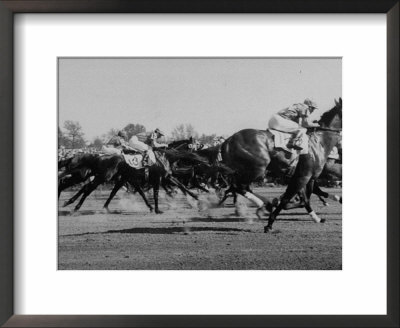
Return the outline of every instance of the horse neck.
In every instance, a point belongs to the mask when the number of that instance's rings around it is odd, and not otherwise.
[[[219,147],[215,146],[216,147],[213,147],[198,151],[198,152],[196,153],[202,157],[208,158],[206,159],[210,162],[211,162],[217,159],[217,156],[219,151]]]
[[[183,142],[184,143],[182,143],[178,145],[173,147],[173,149],[178,150],[184,148],[182,147],[186,147],[186,150],[188,148],[187,144]]]
[[[329,131],[319,131],[321,132],[316,132],[319,136],[318,140],[324,150],[324,156],[326,160],[329,154],[330,154],[332,150],[338,143],[340,137],[338,133],[339,132]]]
[[[159,168],[164,169],[171,170],[171,166],[165,155],[166,154],[161,153],[157,151],[154,151],[155,155],[156,161],[155,165]]]

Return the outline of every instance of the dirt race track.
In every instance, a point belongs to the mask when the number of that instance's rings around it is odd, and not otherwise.
[[[328,207],[323,206],[316,196],[312,196],[312,205],[321,218],[326,218],[326,223],[314,223],[304,209],[296,209],[289,211],[283,211],[274,224],[274,229],[265,235],[262,230],[267,221],[257,220],[254,207],[245,199],[240,197],[236,215],[232,198],[228,199],[224,207],[212,208],[218,197],[214,194],[209,195],[203,194],[199,203],[180,194],[171,199],[160,190],[160,209],[165,213],[158,215],[149,212],[140,197],[121,190],[110,204],[111,214],[102,210],[102,206],[109,194],[108,190],[94,192],[86,201],[79,212],[72,214],[73,205],[63,208],[64,201],[73,195],[73,192],[64,192],[61,196],[59,203],[58,245],[59,249],[58,266],[60,270],[113,270],[117,269],[132,270],[167,270],[171,269],[196,270],[240,270],[244,269],[261,270],[340,270],[342,266],[342,205],[331,200]],[[283,192],[284,188],[254,188],[255,192],[270,198],[278,196]],[[326,189],[329,193],[342,194],[340,189]]]

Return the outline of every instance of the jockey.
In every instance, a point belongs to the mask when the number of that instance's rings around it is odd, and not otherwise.
[[[277,114],[273,115],[269,121],[268,126],[271,129],[293,134],[293,139],[288,143],[288,148],[293,148],[297,150],[302,150],[307,144],[306,131],[307,133],[307,127],[315,127],[319,124],[315,124],[309,121],[309,116],[314,110],[318,108],[317,104],[311,100],[306,98],[303,103],[298,103],[288,107],[278,112]]]
[[[143,163],[148,164],[150,158],[155,163],[155,156],[152,150],[152,148],[168,147],[168,145],[163,143],[158,143],[158,139],[165,135],[161,130],[157,128],[153,132],[149,133],[140,133],[132,137],[129,141],[129,146],[133,149],[143,154]]]
[[[164,133],[158,128],[156,128],[150,135],[148,141],[149,139],[149,145],[154,148],[167,147],[168,147],[168,145],[164,143],[159,143],[158,140],[159,139],[163,136],[164,136]]]
[[[130,147],[127,141],[127,135],[126,131],[120,130],[117,135],[112,137],[107,143],[106,145],[118,149],[123,150],[121,151],[128,150],[135,150]]]
[[[225,140],[222,136],[217,136],[213,138],[213,146],[217,146],[222,144]]]

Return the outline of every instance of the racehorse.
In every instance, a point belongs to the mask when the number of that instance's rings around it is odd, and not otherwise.
[[[61,192],[67,188],[86,181],[92,175],[93,169],[95,172],[99,155],[87,153],[79,154],[72,157],[58,162],[58,167],[59,171],[64,168],[64,171],[59,174],[58,179],[58,197],[60,197]]]
[[[315,222],[323,222],[326,220],[321,220],[313,210],[310,204],[310,196],[312,192],[315,180],[320,176],[322,172],[328,157],[333,148],[341,138],[342,120],[342,100],[340,97],[338,102],[335,99],[335,107],[323,114],[318,122],[321,127],[314,128],[310,135],[309,148],[308,154],[300,155],[298,164],[286,190],[275,210],[270,213],[267,226],[264,227],[264,232],[270,231],[277,216],[297,193],[301,195],[304,202],[304,206],[311,217]]]
[[[218,160],[220,149],[220,145],[208,148],[194,151],[193,153],[204,159],[204,163],[202,163],[195,165],[183,159],[173,164],[173,174],[188,187],[190,186],[206,192],[210,192],[201,184],[207,185],[216,189],[221,185],[226,186],[228,185],[227,178],[228,175],[234,173],[231,169]]]
[[[168,149],[173,149],[183,151],[181,150],[187,151],[191,151],[193,148],[195,143],[193,137],[188,138],[190,139],[186,139],[174,141],[168,144]]]
[[[274,148],[274,142],[272,134],[267,130],[244,129],[236,133],[230,137],[222,144],[221,151],[223,162],[233,169],[235,173],[231,190],[243,196],[256,204],[257,208],[256,214],[260,219],[265,210],[272,211],[273,207],[272,203],[267,199],[253,193],[250,189],[250,184],[260,178],[264,176],[267,168],[276,170],[287,169],[291,164],[292,159],[287,157],[284,150]],[[330,126],[330,122],[326,122],[329,118],[335,125],[341,126],[341,108],[342,100],[340,99],[338,103],[335,99],[335,107],[322,115],[320,122],[325,127]],[[329,145],[333,142],[337,143],[338,138],[321,138],[317,137],[321,132],[330,136],[333,132],[336,137],[336,132],[327,131],[322,128],[317,131],[311,133],[310,140],[310,148],[322,147],[330,139]],[[316,158],[321,159],[321,171],[325,163],[319,156]],[[326,150],[330,152],[332,148],[326,146]]]
[[[81,167],[89,167],[94,177],[94,179],[82,187],[82,189],[71,198],[65,202],[64,206],[71,204],[77,200],[82,195],[81,199],[75,207],[74,211],[79,210],[88,195],[96,189],[101,184],[115,180],[115,185],[111,193],[109,198],[104,206],[107,209],[110,202],[120,188],[127,182],[131,183],[143,198],[147,206],[152,210],[152,208],[147,199],[142,189],[142,184],[145,180],[145,168],[141,169],[135,169],[129,166],[121,155],[106,155],[104,156],[97,156],[97,158],[92,158],[92,162],[86,163],[81,163]],[[178,186],[183,192],[188,194],[197,199],[197,196],[192,193],[175,179],[172,177],[168,157],[172,160],[176,160],[180,158],[190,159],[193,161],[202,162],[202,160],[195,155],[187,152],[181,152],[165,150],[155,150],[156,163],[149,167],[148,183],[153,189],[154,195],[155,211],[157,214],[162,213],[158,207],[158,199],[159,187],[161,183],[168,183]]]

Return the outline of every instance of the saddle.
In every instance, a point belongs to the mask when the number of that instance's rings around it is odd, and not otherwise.
[[[126,163],[131,167],[135,169],[140,169],[145,167],[143,164],[143,155],[141,154],[130,154],[122,153],[122,155]]]
[[[279,148],[285,151],[295,155],[305,154],[308,153],[308,135],[307,137],[306,144],[307,142],[307,147],[305,147],[301,150],[297,150],[290,146],[293,142],[293,134],[276,130],[272,129],[267,129],[268,132],[273,136],[274,144],[274,148]]]

